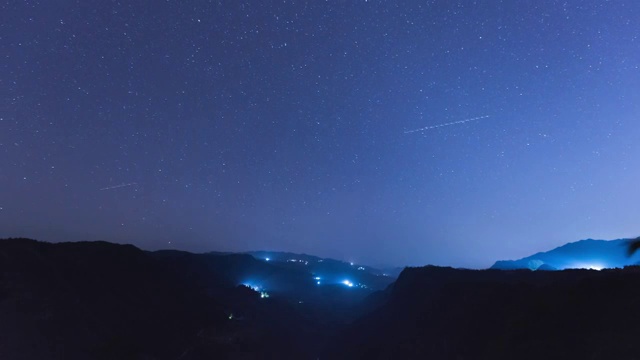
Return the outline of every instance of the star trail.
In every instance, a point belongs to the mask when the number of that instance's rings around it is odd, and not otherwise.
[[[483,119],[490,117],[488,116],[479,116],[481,117],[477,117],[463,120],[445,123],[425,127],[413,130],[407,131],[405,131],[405,135],[406,134],[425,131],[447,126],[455,125]]]

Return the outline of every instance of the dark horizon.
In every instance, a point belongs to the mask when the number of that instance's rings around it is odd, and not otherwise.
[[[502,270],[521,269],[535,270],[543,263],[540,259],[552,259],[546,264],[552,266],[546,270],[586,269],[598,270],[620,268],[632,265],[639,265],[636,249],[640,243],[638,238],[610,239],[583,239],[563,244],[555,248],[546,249],[517,258],[505,259],[495,259],[490,266],[482,267],[474,267],[455,266],[448,264],[376,264],[356,261],[352,259],[342,259],[310,253],[299,253],[282,250],[268,250],[226,251],[216,249],[204,251],[193,251],[176,248],[166,248],[150,249],[126,242],[117,242],[101,239],[53,242],[25,237],[7,237],[0,240],[24,240],[42,242],[51,244],[70,243],[84,243],[103,242],[121,245],[132,245],[141,250],[147,252],[177,251],[186,252],[196,255],[201,254],[214,254],[218,255],[243,254],[250,255],[258,260],[269,261],[277,260],[278,255],[290,255],[321,258],[339,261],[356,268],[362,266],[382,271],[392,271],[399,274],[397,270],[409,267],[426,267],[430,266],[447,267],[463,270],[477,270],[498,269]],[[539,263],[536,268],[526,263],[527,259],[536,259]],[[594,247],[593,243],[604,243],[619,244],[618,247],[599,244]],[[288,261],[290,258],[282,258],[277,261]]]
[[[184,249],[167,247],[154,249],[142,247],[132,242],[117,242],[106,239],[76,240],[51,241],[35,238],[23,236],[9,236],[5,237],[0,237],[0,240],[19,239],[32,240],[45,243],[56,244],[64,243],[103,242],[121,245],[132,245],[141,250],[150,252],[161,251],[183,251],[195,254],[217,253],[222,254],[241,254],[266,253],[287,253],[299,255],[310,256],[326,259],[330,259],[344,262],[345,263],[352,263],[355,265],[360,265],[367,266],[381,270],[394,268],[398,268],[410,266],[421,266],[434,265],[432,264],[374,264],[359,262],[353,262],[356,260],[350,259],[342,259],[329,256],[325,256],[317,254],[273,249],[268,250],[262,249],[254,249],[239,251],[229,251],[217,249],[213,249],[201,251],[195,251]]]

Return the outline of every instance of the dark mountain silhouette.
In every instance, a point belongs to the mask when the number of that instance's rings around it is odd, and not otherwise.
[[[619,268],[640,263],[640,254],[629,256],[629,240],[625,239],[611,240],[609,241],[588,239],[566,244],[546,252],[542,252],[517,260],[508,260],[498,261],[490,268],[505,270],[523,269],[536,270],[545,270],[577,268],[590,268],[594,269],[611,268]]]
[[[219,304],[209,300],[194,287],[190,287],[178,280],[175,274],[144,252],[130,245],[118,245],[105,242],[88,242],[52,244],[23,239],[0,240],[0,358],[7,359],[101,359],[128,358],[176,358],[187,349],[198,330],[208,324],[221,324],[226,317]]]
[[[309,269],[284,262],[266,262],[248,254],[195,254],[179,251],[145,252],[133,246],[99,242],[59,243],[54,244],[25,239],[7,239],[0,242],[0,359],[257,359],[270,358],[315,359],[332,334],[362,313],[361,301],[368,303],[366,309],[372,309],[381,302],[367,299],[374,293],[371,288],[348,287],[343,284],[318,285]],[[358,271],[363,278],[379,278],[364,271]],[[384,277],[387,285],[393,280]],[[259,287],[258,292],[249,287]]]
[[[339,261],[323,259],[328,263],[314,269],[310,256],[295,262],[275,257],[268,261],[257,254],[192,253],[179,251],[146,252],[130,245],[93,242],[51,244],[25,239],[0,240],[0,359],[334,359],[637,359],[640,349],[636,334],[640,333],[640,266],[599,271],[583,270],[545,271],[515,270],[462,270],[438,267],[406,268],[394,284],[386,277]],[[318,285],[315,279],[317,270],[352,277],[352,282],[389,281],[378,290],[339,283]],[[570,254],[587,243],[562,247]],[[554,270],[548,258],[537,270]]]
[[[480,271],[433,267],[407,268],[395,283],[385,304],[356,321],[343,332],[337,335],[324,358],[333,359],[566,359],[637,359],[640,352],[640,344],[637,339],[640,328],[640,267],[599,271],[582,270],[544,271],[515,270],[511,271],[485,270]]]

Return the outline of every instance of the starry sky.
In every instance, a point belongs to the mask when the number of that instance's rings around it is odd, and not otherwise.
[[[134,244],[144,249],[174,248],[195,251],[278,250],[307,253],[374,265],[441,265],[487,268],[496,260],[518,258],[584,238],[623,238],[640,234],[640,3],[634,0],[448,1],[311,0],[245,1],[110,0],[52,1],[12,0],[0,2],[0,237],[23,236],[49,241],[104,240]]]

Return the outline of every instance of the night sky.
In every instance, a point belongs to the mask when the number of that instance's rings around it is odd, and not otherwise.
[[[486,268],[499,259],[518,258],[584,238],[614,239],[640,234],[640,1],[537,1],[365,1],[203,1],[120,0],[42,1],[11,0],[0,3],[0,237],[24,236],[49,241],[103,240],[132,243],[144,249],[174,248],[195,251],[279,250],[301,252],[374,265],[443,265]]]

